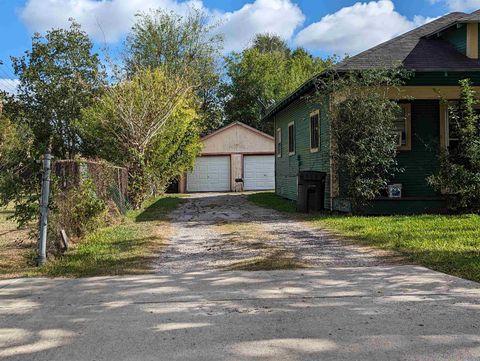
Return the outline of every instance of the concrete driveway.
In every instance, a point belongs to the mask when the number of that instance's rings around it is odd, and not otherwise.
[[[0,281],[0,360],[206,360],[433,360],[480,360],[480,285],[416,266],[399,265],[368,251],[362,259],[360,250],[354,247],[341,250],[341,244],[323,234],[317,234],[316,247],[325,251],[324,255],[314,247],[315,233],[300,223],[284,219],[281,215],[246,204],[242,196],[196,196],[178,210],[173,225],[176,231],[169,247],[156,265],[156,273],[144,276],[79,279],[21,279]],[[272,251],[271,246],[283,251],[281,255],[310,264],[308,269],[249,272],[224,270],[240,261],[260,258]],[[259,223],[252,227],[243,225],[247,212]],[[212,247],[223,240],[234,245]],[[181,266],[181,260],[189,260],[186,267]],[[250,238],[261,238],[260,245]],[[299,252],[290,243],[297,243]]]

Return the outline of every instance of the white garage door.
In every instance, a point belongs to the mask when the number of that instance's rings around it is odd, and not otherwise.
[[[264,156],[244,156],[244,190],[269,190],[275,188],[275,175],[274,177],[275,162],[274,155],[268,155]]]
[[[187,192],[203,192],[230,191],[230,156],[211,156],[207,157],[197,157],[193,171],[187,174]]]

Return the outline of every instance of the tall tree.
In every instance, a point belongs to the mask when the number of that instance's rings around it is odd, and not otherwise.
[[[99,156],[129,169],[129,199],[134,208],[138,208],[149,194],[153,188],[163,188],[170,179],[179,175],[192,166],[199,149],[199,132],[197,110],[197,100],[193,91],[193,87],[187,80],[177,76],[168,75],[158,66],[154,69],[147,68],[136,72],[134,76],[109,88],[101,99],[94,105],[84,110],[79,126],[83,137]]]
[[[140,69],[161,67],[167,76],[179,77],[190,82],[201,101],[200,112],[206,130],[217,127],[222,120],[217,93],[217,89],[220,77],[218,62],[223,44],[222,36],[214,33],[215,25],[209,25],[209,19],[202,11],[192,8],[187,15],[183,16],[162,10],[157,10],[138,14],[136,22],[127,38],[125,55],[126,73],[133,74]]]
[[[266,109],[287,95],[311,77],[329,67],[332,63],[331,59],[323,60],[313,56],[301,48],[290,50],[284,41],[276,35],[266,34],[259,34],[253,41],[253,45],[240,53],[235,52],[225,58],[228,80],[221,86],[221,93],[224,100],[224,110],[226,123],[240,121],[259,129],[272,134],[272,124],[262,124],[261,119]]]
[[[72,20],[69,29],[52,29],[43,36],[37,33],[32,37],[32,49],[26,51],[22,57],[12,57],[14,70],[20,81],[17,98],[19,106],[13,121],[24,121],[31,128],[37,148],[44,148],[50,143],[55,156],[61,158],[72,158],[79,152],[80,139],[72,122],[78,119],[82,108],[91,105],[95,98],[100,92],[104,84],[105,74],[101,66],[98,55],[92,52],[93,45],[86,33],[81,30],[80,25]]]

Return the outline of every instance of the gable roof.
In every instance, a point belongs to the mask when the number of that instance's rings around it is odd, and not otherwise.
[[[480,63],[478,59],[471,59],[456,50],[448,41],[438,38],[431,38],[430,36],[456,24],[471,22],[480,22],[480,13],[467,14],[459,12],[455,12],[444,16],[363,52],[355,56],[348,58],[339,64],[336,68],[337,71],[362,70],[371,69],[376,67],[381,68],[403,65],[405,68],[420,71],[460,70],[480,70]]]
[[[243,123],[238,121],[229,124],[201,138],[201,141],[203,141],[210,138],[215,136],[227,130],[236,126],[240,126],[246,129],[259,135],[269,139],[270,140],[274,140],[274,137],[259,130]]]
[[[346,59],[334,67],[334,70],[340,73],[350,71],[394,67],[401,65],[408,69],[416,71],[480,71],[480,59],[471,59],[461,53],[449,42],[438,37],[434,36],[440,32],[457,24],[474,23],[480,23],[480,9],[470,14],[459,12],[454,12],[446,15],[356,55]],[[286,107],[300,97],[312,91],[316,82],[325,72],[313,77],[304,83],[292,93],[277,103],[267,111],[262,119],[267,119]]]

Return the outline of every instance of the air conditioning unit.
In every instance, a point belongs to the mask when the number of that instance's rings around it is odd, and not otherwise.
[[[391,198],[395,199],[402,198],[402,184],[391,184],[389,185],[388,186],[388,197]]]

